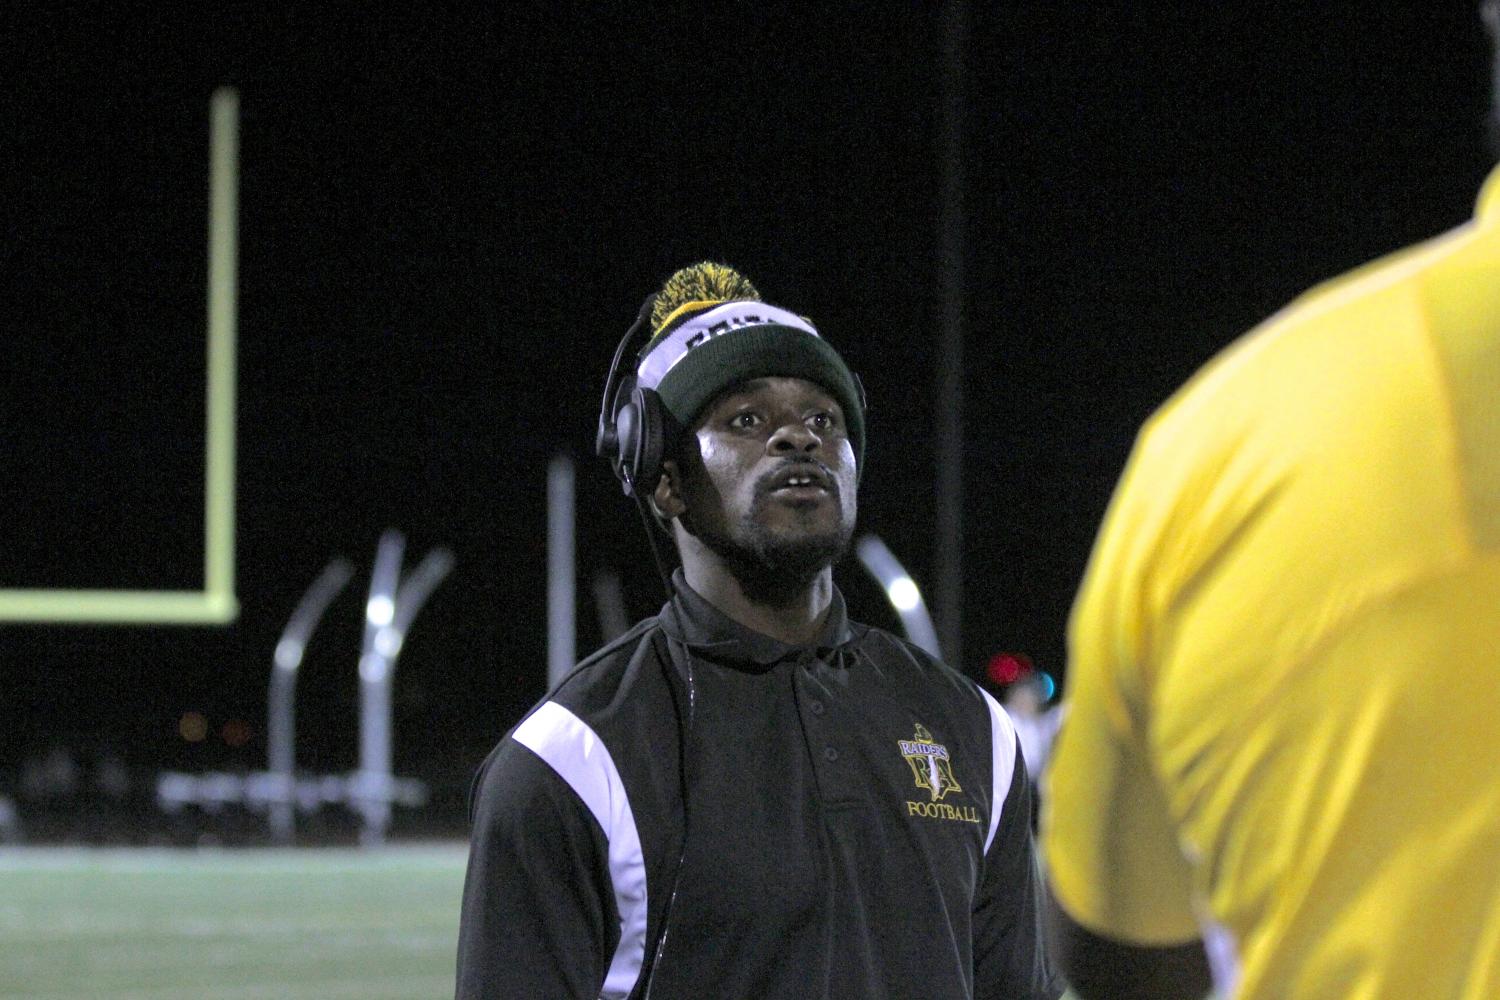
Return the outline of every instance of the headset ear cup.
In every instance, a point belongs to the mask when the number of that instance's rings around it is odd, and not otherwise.
[[[666,444],[666,419],[659,395],[652,389],[636,388],[632,393],[630,406],[635,412],[635,432],[630,451],[624,453],[630,462],[633,482],[649,497],[655,490],[661,474]]]
[[[619,406],[614,418],[614,447],[609,457],[616,475],[620,480],[626,495],[632,495],[635,480],[636,456],[639,449],[640,425],[639,410],[633,398]]]

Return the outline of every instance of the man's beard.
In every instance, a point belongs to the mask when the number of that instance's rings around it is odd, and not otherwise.
[[[853,534],[853,525],[841,519],[838,526],[830,531],[790,538],[779,537],[755,519],[747,519],[744,529],[737,538],[715,532],[694,532],[707,547],[721,557],[747,597],[756,602],[774,607],[785,607],[797,600],[823,570],[837,562],[846,553]]]

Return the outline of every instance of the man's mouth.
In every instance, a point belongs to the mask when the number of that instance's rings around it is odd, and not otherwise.
[[[764,491],[775,496],[787,499],[813,499],[832,493],[834,489],[832,477],[822,468],[812,465],[802,465],[793,468],[781,470],[769,477]]]

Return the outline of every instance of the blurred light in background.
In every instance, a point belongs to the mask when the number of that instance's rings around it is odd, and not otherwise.
[[[921,596],[918,588],[914,581],[908,576],[903,575],[896,578],[889,583],[887,590],[889,599],[894,607],[901,612],[907,612],[916,609],[921,602]]]
[[[179,720],[178,729],[181,736],[185,741],[194,743],[203,741],[207,737],[208,727],[207,720],[203,714],[195,711],[188,711],[183,714]]]
[[[250,725],[243,719],[232,719],[225,723],[221,731],[221,736],[225,744],[231,747],[242,747],[249,741],[251,734]]]
[[[369,600],[366,611],[368,621],[378,627],[389,625],[393,621],[394,605],[390,597],[382,595],[376,595]]]
[[[399,654],[402,643],[402,636],[397,629],[382,626],[374,638],[374,645],[377,652],[382,656],[389,658],[394,658]]]
[[[1002,652],[991,657],[987,665],[986,675],[991,682],[997,685],[1009,685],[1031,675],[1035,671],[1030,657],[1023,653]]]

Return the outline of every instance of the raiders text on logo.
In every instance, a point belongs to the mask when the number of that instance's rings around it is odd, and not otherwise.
[[[733,315],[721,320],[706,328],[697,332],[687,340],[684,346],[684,351],[689,351],[709,339],[723,334],[740,327],[758,325],[771,322],[769,318],[753,313],[747,313],[739,315]]]
[[[957,806],[939,801],[949,794],[960,794],[962,789],[954,776],[949,752],[946,747],[935,742],[931,733],[919,723],[915,726],[914,740],[898,740],[898,747],[912,770],[917,787],[925,789],[930,793],[930,802],[906,800],[907,815],[964,822],[980,823],[977,811],[972,805]]]

